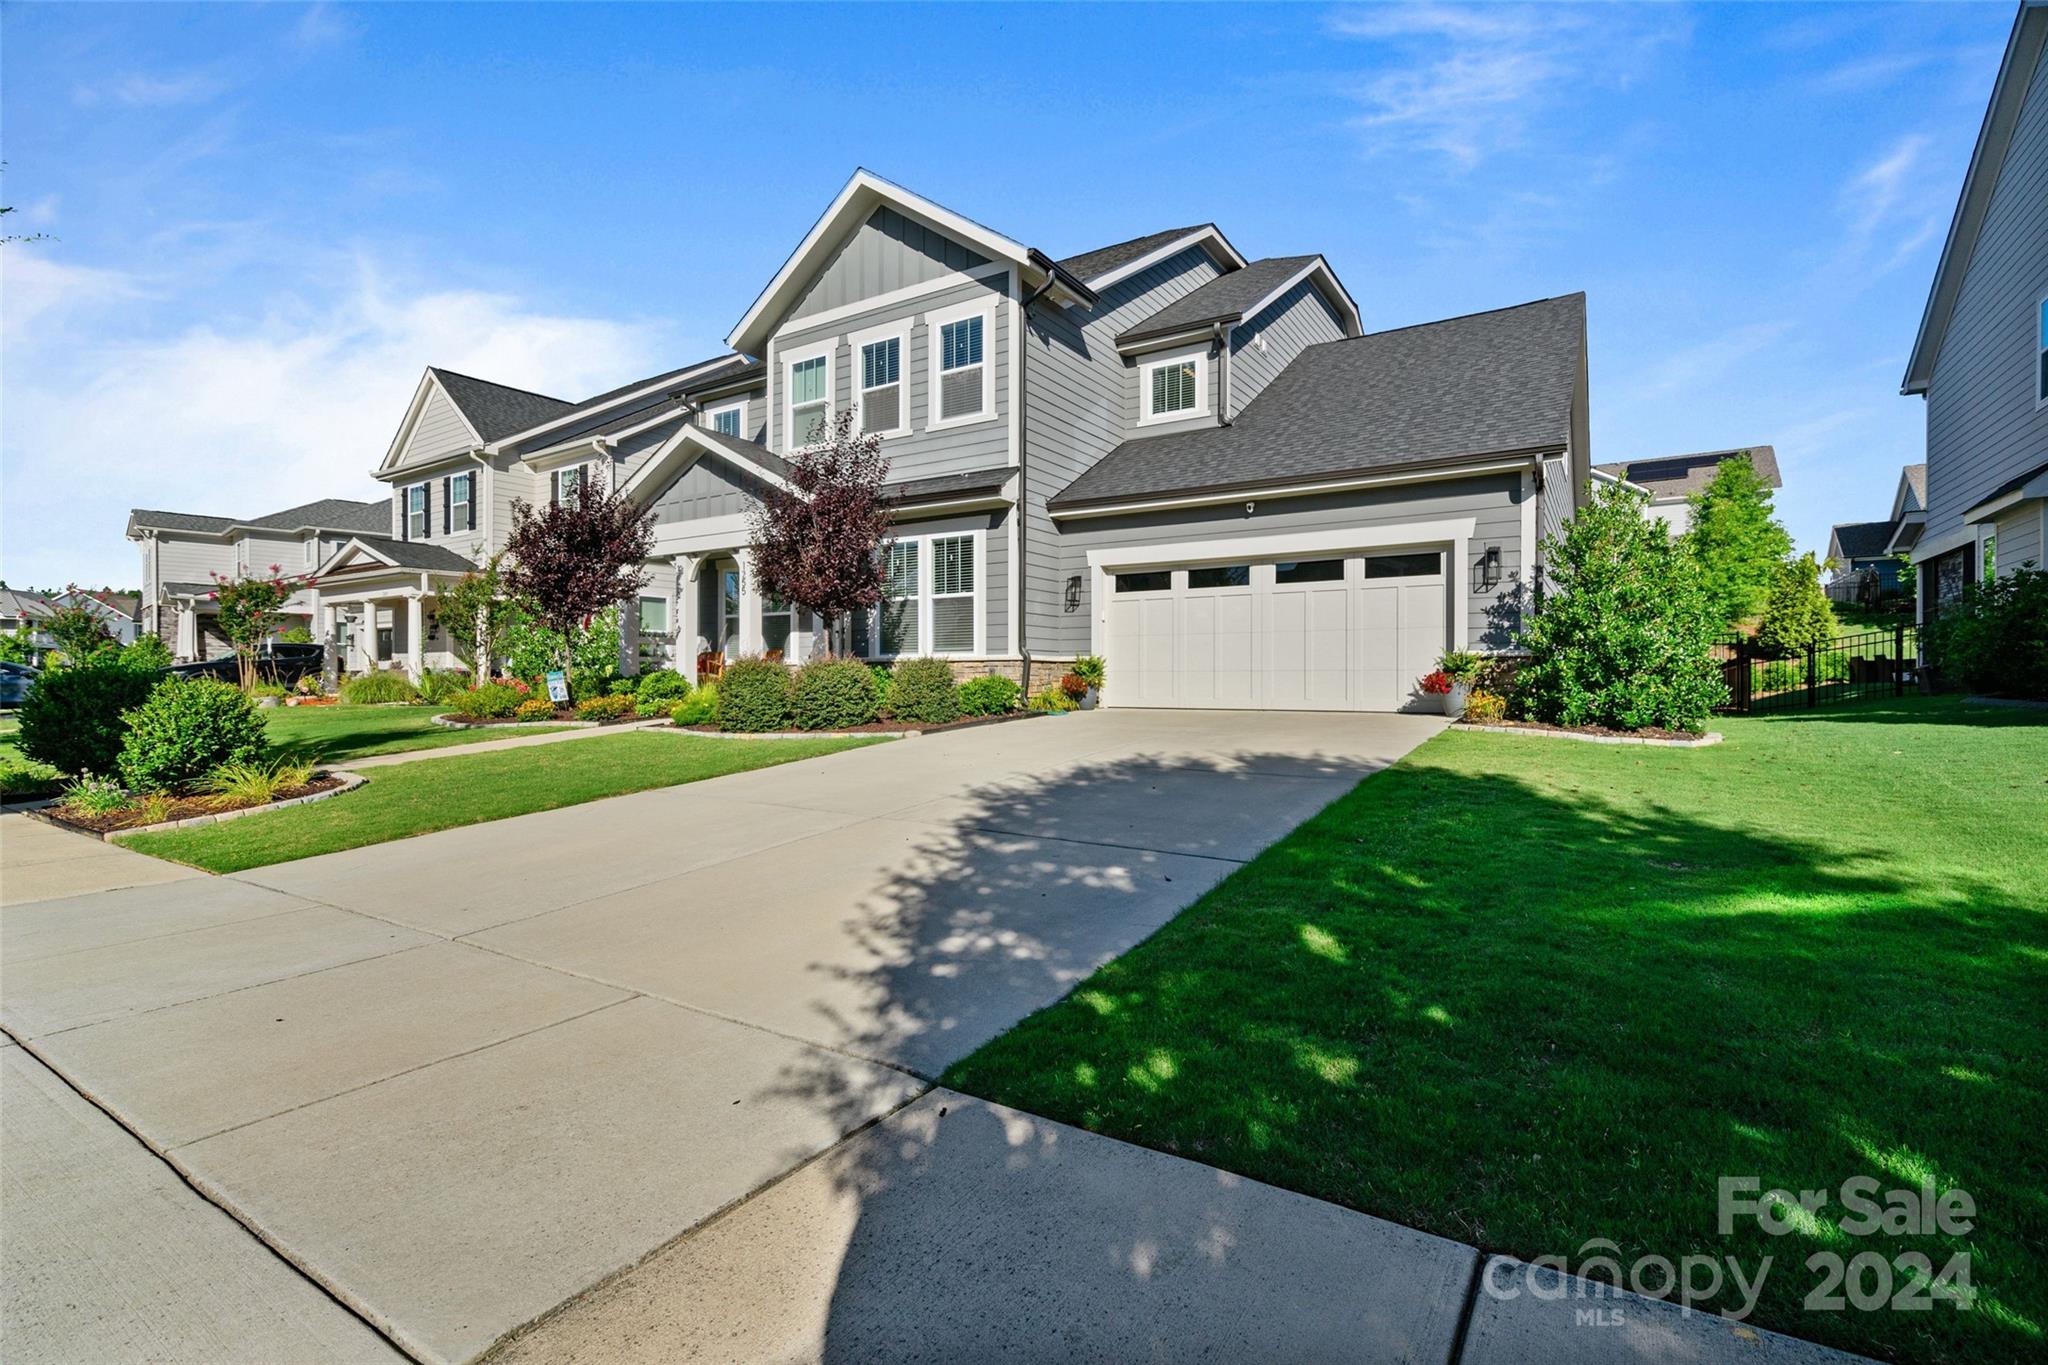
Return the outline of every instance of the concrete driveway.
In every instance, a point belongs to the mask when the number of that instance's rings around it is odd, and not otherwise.
[[[663,1358],[732,1355],[741,1306],[780,1302],[788,1312],[750,1337],[775,1356],[896,1354],[916,1286],[952,1220],[1002,1216],[1031,1231],[1029,1251],[983,1232],[958,1243],[944,1282],[1013,1332],[1049,1329],[1043,1352],[1095,1313],[1139,1354],[1245,1338],[1318,1355],[1347,1341],[1379,1358],[1444,1356],[1474,1253],[1192,1165],[928,1089],[944,1066],[1063,993],[1359,780],[1436,732],[1442,721],[1413,717],[1107,711],[931,737],[217,878],[193,878],[4,906],[1,1020],[16,1040],[334,1296],[421,1360],[467,1360],[698,1227],[718,1272],[687,1276],[698,1292],[750,1265],[747,1293],[716,1294],[640,1347]],[[1275,1334],[1275,1295],[1351,1304],[1298,1339]],[[15,1304],[13,1335],[63,1355],[62,1305]],[[906,1211],[900,1195],[921,1168],[951,1192]],[[824,1202],[803,1210],[804,1180],[733,1207],[798,1168]],[[1002,1272],[1010,1256],[1040,1268],[1028,1284]],[[598,1355],[632,1354],[599,1332]],[[973,1350],[957,1335],[938,1354]]]

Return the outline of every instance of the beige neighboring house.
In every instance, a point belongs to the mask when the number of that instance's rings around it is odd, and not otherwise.
[[[1595,465],[1595,481],[1624,482],[1650,494],[1649,514],[1665,522],[1676,536],[1690,529],[1691,511],[1690,499],[1705,488],[1722,461],[1735,456],[1748,454],[1759,477],[1773,490],[1783,487],[1774,447],[1770,445],[1751,446]]]
[[[1910,549],[1920,580],[1916,599],[1920,612],[1951,600],[1970,583],[2048,560],[2048,321],[2048,80],[2048,0],[2025,0],[2015,18],[1916,338],[1901,392],[1924,398],[1926,419],[1925,516]]]

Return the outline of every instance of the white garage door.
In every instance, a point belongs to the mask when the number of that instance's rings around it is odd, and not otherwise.
[[[1110,695],[1118,705],[1149,707],[1391,711],[1422,703],[1417,684],[1446,647],[1449,606],[1443,549],[1376,552],[1294,560],[1116,570],[1106,576]]]

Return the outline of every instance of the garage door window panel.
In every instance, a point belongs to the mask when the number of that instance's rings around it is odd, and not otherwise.
[[[1369,556],[1365,558],[1365,578],[1372,579],[1436,576],[1442,573],[1441,551],[1407,553]]]
[[[1241,565],[1196,567],[1188,570],[1188,586],[1190,590],[1240,588],[1249,587],[1251,580],[1251,565]]]
[[[1344,561],[1340,558],[1309,561],[1282,562],[1275,565],[1275,583],[1282,586],[1344,581]]]
[[[1114,592],[1121,594],[1165,591],[1171,588],[1171,571],[1145,571],[1132,573],[1119,573],[1115,575]]]

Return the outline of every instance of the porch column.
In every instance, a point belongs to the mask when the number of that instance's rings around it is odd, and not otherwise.
[[[337,652],[340,610],[339,605],[323,600],[318,609],[315,625],[317,637],[323,648],[321,681],[323,691],[331,692],[337,684],[339,671],[344,665]]]
[[[756,655],[762,652],[764,646],[762,626],[762,600],[755,572],[754,556],[750,547],[742,547],[733,551],[739,575],[740,585],[738,633],[739,639],[739,654],[745,656]]]
[[[404,599],[406,606],[406,665],[410,676],[416,683],[422,678],[424,665],[424,623],[423,598],[416,594],[410,594]]]
[[[198,634],[196,605],[189,602],[181,602],[176,605],[177,616],[176,620],[177,656],[180,661],[196,660]]]
[[[698,616],[699,587],[696,576],[699,560],[694,556],[678,555],[673,558],[675,595],[676,669],[694,685],[697,681],[697,657],[700,650]]]

